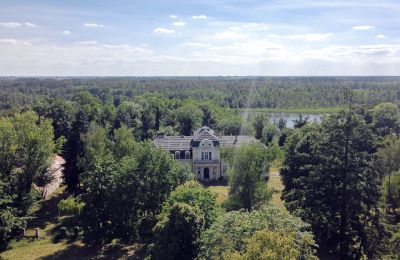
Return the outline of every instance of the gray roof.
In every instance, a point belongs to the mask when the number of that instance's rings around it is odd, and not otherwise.
[[[223,136],[219,137],[220,142],[221,146],[239,146],[245,144],[253,143],[254,142],[258,140],[251,136],[239,135],[237,136]]]
[[[208,127],[202,126],[204,127],[202,127],[194,132],[193,140],[196,141],[201,141],[205,139],[207,139],[213,141],[219,141],[218,136],[217,138],[214,134],[214,131]]]
[[[189,151],[191,148],[191,142],[193,138],[192,136],[169,136],[159,135],[154,141],[155,144],[162,147],[164,149],[170,151]]]
[[[167,136],[159,135],[154,141],[155,144],[162,147],[164,149],[170,151],[189,151],[191,148],[191,143],[194,138],[193,136]],[[254,137],[241,135],[237,136],[224,136],[216,137],[215,135],[211,134],[211,137],[207,135],[210,134],[208,131],[205,131],[199,134],[198,134],[197,138],[204,137],[200,134],[205,134],[204,138],[200,140],[202,140],[205,138],[209,139],[213,141],[219,141],[221,146],[239,146],[245,144],[251,143],[257,141]]]

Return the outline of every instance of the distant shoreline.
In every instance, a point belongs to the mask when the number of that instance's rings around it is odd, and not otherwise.
[[[236,108],[238,109],[231,108],[227,109],[232,111],[236,111],[235,110],[242,112],[246,111],[253,112],[261,112],[270,113],[268,112],[277,113],[296,113],[317,114],[321,114],[336,113],[340,111],[346,109],[343,107],[322,107],[318,108]]]

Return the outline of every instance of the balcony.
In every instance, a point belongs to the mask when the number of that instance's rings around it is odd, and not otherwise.
[[[209,160],[203,159],[205,160],[194,160],[194,163],[199,164],[219,164],[220,160]]]

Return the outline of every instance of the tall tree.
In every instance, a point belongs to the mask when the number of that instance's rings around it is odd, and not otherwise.
[[[264,124],[265,126],[266,121],[266,117],[264,113],[257,113],[254,118],[253,125],[253,126],[255,130],[255,138],[260,140],[263,136]]]
[[[230,187],[229,196],[226,205],[229,209],[238,209],[243,208],[250,211],[251,210],[260,207],[265,201],[269,200],[271,196],[266,187],[263,177],[268,171],[267,153],[266,148],[263,144],[258,142],[252,144],[244,145],[238,148],[230,161],[229,176],[229,183]]]
[[[199,257],[201,259],[232,259],[231,256],[238,256],[238,254],[261,254],[269,252],[281,254],[288,256],[295,252],[299,259],[315,259],[315,250],[316,246],[312,234],[309,230],[309,225],[304,222],[299,218],[291,215],[284,211],[274,207],[266,207],[260,210],[256,210],[249,212],[241,210],[229,212],[218,217],[212,226],[201,234],[201,239]],[[259,232],[266,233],[276,239],[278,235],[284,234],[289,237],[292,235],[297,238],[292,241],[286,240],[283,246],[289,250],[284,254],[280,248],[276,248],[278,241],[271,242],[275,244],[270,248],[265,248],[270,239],[268,236],[260,236]],[[246,258],[249,259],[265,259],[263,258]],[[281,259],[279,256],[272,259]],[[248,242],[257,242],[250,244]]]
[[[174,203],[162,217],[155,227],[154,229],[155,233],[155,242],[152,251],[152,255],[154,259],[168,259],[172,260],[177,259],[195,259],[198,253],[200,241],[200,234],[204,224],[204,220],[199,212],[198,208],[190,206],[184,203]]]
[[[40,178],[47,169],[50,164],[55,147],[53,129],[50,120],[39,118],[35,112],[30,111],[28,112],[14,115],[13,117],[0,119],[0,249],[5,249],[9,241],[11,232],[16,229],[24,228],[26,224],[26,216],[30,207],[36,198],[32,189],[33,184],[48,184],[40,182]]]
[[[101,118],[101,108],[99,100],[88,92],[81,92],[73,98],[74,103],[77,107],[77,112],[71,126],[71,129],[67,138],[63,152],[63,156],[66,161],[65,168],[63,174],[64,183],[65,183],[69,192],[79,192],[80,179],[79,176],[83,171],[79,164],[79,158],[83,156],[83,142],[80,137],[87,133],[93,124],[98,124]]]
[[[201,126],[202,120],[202,115],[203,115],[202,111],[193,104],[189,103],[181,107],[176,111],[179,124],[180,124],[180,133],[184,135],[190,135],[192,134],[194,130]]]
[[[373,117],[372,123],[375,131],[378,135],[383,136],[388,135],[393,133],[400,134],[400,115],[398,106],[396,104],[387,102],[385,103],[381,103],[374,107],[372,111]]]
[[[371,230],[379,232],[381,228],[379,221],[379,210],[377,204],[380,194],[379,186],[381,180],[373,164],[376,150],[375,137],[368,126],[361,117],[351,110],[340,112],[325,119],[320,126],[311,125],[297,130],[289,139],[287,147],[287,154],[281,174],[285,188],[282,196],[289,211],[298,214],[304,220],[312,225],[314,233],[320,246],[320,253],[330,255],[342,259],[358,259],[364,254],[372,257],[376,251],[372,248],[378,244],[370,234]]]

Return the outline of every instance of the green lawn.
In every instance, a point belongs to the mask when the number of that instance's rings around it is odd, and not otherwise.
[[[282,191],[284,187],[282,183],[279,174],[276,172],[280,169],[273,169],[275,170],[270,172],[275,174],[271,174],[271,175],[268,182],[268,187],[274,190],[271,201],[271,205],[284,209],[286,209],[283,202],[281,198]],[[207,187],[218,195],[217,200],[218,203],[222,203],[227,197],[229,192],[229,186],[209,186],[211,187]]]

